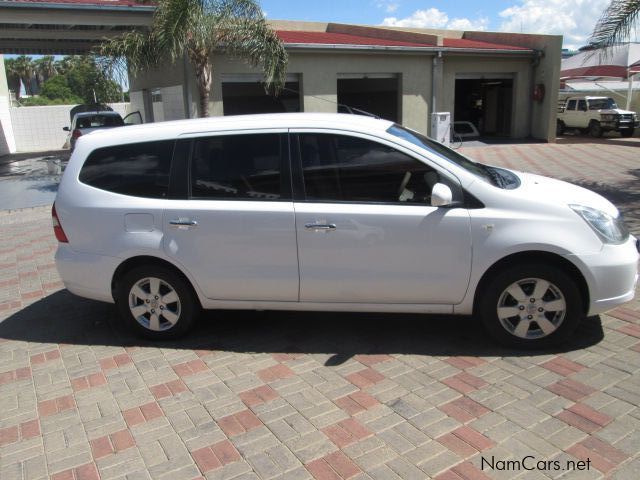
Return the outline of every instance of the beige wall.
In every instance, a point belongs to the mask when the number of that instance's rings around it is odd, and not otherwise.
[[[357,54],[332,51],[307,53],[290,52],[288,70],[289,74],[299,74],[301,81],[303,111],[324,112],[337,112],[337,79],[339,74],[352,73],[391,73],[399,75],[402,93],[401,116],[403,125],[426,133],[427,129],[431,87],[431,57],[423,55],[379,53],[369,54]],[[221,79],[223,74],[256,73],[243,62],[230,59],[224,56],[215,56],[213,60],[214,64],[213,93],[210,106],[211,115],[223,115]]]
[[[436,78],[438,104],[435,111],[454,111],[455,78],[457,74],[483,74],[500,73],[513,74],[514,80],[512,118],[512,136],[521,138],[529,136],[549,141],[555,141],[556,106],[559,83],[560,53],[561,37],[553,36],[519,35],[479,32],[465,32],[467,38],[539,48],[543,55],[536,64],[530,55],[457,54],[445,52]],[[403,125],[427,134],[432,94],[432,53],[361,52],[330,50],[309,52],[289,51],[288,74],[297,74],[301,81],[301,102],[303,111],[336,112],[338,74],[391,73],[399,75],[401,92],[401,120]],[[244,62],[221,55],[213,55],[213,83],[209,107],[210,116],[224,115],[222,97],[222,79],[225,74],[258,73]],[[132,91],[177,85],[184,79],[184,65],[174,65],[173,67],[137,76],[131,80]],[[191,117],[197,112],[198,91],[190,68],[187,75],[191,94]],[[531,101],[532,83],[544,83],[546,91],[545,100],[541,103]]]
[[[531,128],[531,135],[535,138],[543,139],[549,142],[555,142],[555,131],[558,93],[560,81],[560,72],[562,41],[562,35],[539,35],[491,32],[465,32],[464,38],[468,39],[485,41],[524,47],[535,49],[541,53],[539,60],[533,67],[533,84],[543,84],[545,88],[545,99],[541,102],[531,102],[532,107],[531,112],[532,123]],[[530,98],[531,91],[528,92]]]

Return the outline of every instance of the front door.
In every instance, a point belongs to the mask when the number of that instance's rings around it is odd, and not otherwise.
[[[471,263],[470,219],[467,210],[462,208],[437,208],[429,206],[432,186],[443,179],[442,174],[430,166],[388,145],[365,138],[325,133],[298,133],[298,140],[304,200],[295,203],[300,273],[300,300],[308,302],[327,302],[419,304],[456,304],[463,299],[468,285]]]
[[[189,170],[189,200],[169,200],[164,215],[164,251],[189,272],[206,297],[217,300],[298,301],[299,282],[294,210],[291,198],[288,162],[288,143],[286,133],[271,132],[236,135],[218,135],[194,139]]]

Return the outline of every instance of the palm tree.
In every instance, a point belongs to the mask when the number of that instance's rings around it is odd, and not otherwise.
[[[185,54],[194,69],[199,92],[199,116],[204,117],[208,116],[213,66],[211,60],[212,53],[218,50],[245,60],[253,67],[261,66],[265,76],[266,87],[278,94],[285,82],[288,57],[283,45],[273,30],[267,24],[263,13],[256,0],[160,0],[149,31],[136,31],[127,33],[121,37],[106,41],[100,48],[100,55],[112,57],[121,67],[126,64],[134,73],[138,71],[181,60]]]
[[[14,66],[15,70],[19,77],[25,89],[25,93],[30,96],[33,95],[32,81],[34,76],[34,65],[31,57],[21,55],[14,59],[16,60]],[[16,97],[19,98],[19,92]]]
[[[19,100],[20,98],[21,82],[20,72],[18,70],[16,63],[16,59],[10,58],[5,58],[5,68],[8,86],[9,90],[15,93],[16,99]]]
[[[55,65],[55,60],[53,56],[43,56],[33,62],[34,66],[36,83],[37,83],[38,91],[39,92],[42,85],[45,82],[50,78],[57,74],[56,66]]]
[[[590,42],[594,47],[599,48],[610,47],[628,41],[640,14],[640,0],[612,0],[610,4],[599,19],[590,38]]]

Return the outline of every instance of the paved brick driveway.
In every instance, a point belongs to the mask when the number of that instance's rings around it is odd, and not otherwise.
[[[119,327],[113,306],[76,298],[62,289],[53,262],[54,244],[47,207],[0,213],[0,479],[16,479],[207,478],[420,479],[434,477],[443,480],[495,478],[640,479],[640,301],[587,320],[573,342],[559,350],[544,352],[510,351],[493,346],[473,319],[393,315],[275,312],[222,312],[207,315],[192,335],[178,343],[148,344],[131,337]],[[567,144],[468,148],[466,152],[486,161],[576,180],[611,196],[625,210],[632,228],[639,234],[638,144],[631,141],[615,144]],[[535,467],[537,461],[590,461],[588,471],[502,470],[500,462],[527,458],[526,467]],[[482,465],[482,458],[494,462],[495,470]]]

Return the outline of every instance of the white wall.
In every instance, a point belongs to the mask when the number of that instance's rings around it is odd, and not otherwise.
[[[16,147],[13,132],[9,110],[10,106],[10,100],[8,87],[6,79],[3,55],[0,55],[0,156],[10,153],[15,152]]]
[[[63,127],[70,125],[69,111],[74,105],[62,105],[60,106],[23,107],[13,107],[9,109],[15,138],[16,151],[21,152],[30,152],[62,149],[68,132],[62,131]],[[109,105],[124,117],[130,110],[130,103],[117,103]]]

